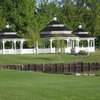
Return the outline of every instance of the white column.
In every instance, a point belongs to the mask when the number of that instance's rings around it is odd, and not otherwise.
[[[12,41],[11,43],[12,45],[12,49],[14,49],[14,45]]]
[[[12,54],[14,54],[14,45],[13,41],[10,41],[12,45],[11,50],[12,48],[11,53]]]
[[[71,49],[72,47],[72,40],[70,40],[70,43],[69,41],[70,44]]]
[[[89,43],[90,45],[91,48],[92,46],[93,41],[91,39]]]
[[[70,38],[69,43],[69,53],[73,52],[72,51],[72,40]]]
[[[70,48],[69,53],[72,53],[73,44],[73,40],[71,38],[69,41],[69,46]]]
[[[64,49],[64,53],[65,53],[69,52],[67,51],[68,47],[68,40],[64,40],[66,41],[66,47]]]
[[[2,41],[3,45],[2,52],[2,54],[5,54],[5,41]]]
[[[20,49],[23,49],[23,41],[21,41],[20,45]]]
[[[90,51],[90,49],[89,41],[90,41],[88,38],[88,55]]]
[[[67,47],[71,46],[69,44],[69,42],[71,41],[67,40]]]
[[[14,41],[14,48],[16,51],[16,41]]]
[[[68,46],[72,48],[72,40],[70,39],[68,44],[70,45]]]
[[[93,41],[93,47],[95,47],[95,38]]]
[[[14,41],[14,54],[16,54],[16,41]]]
[[[38,41],[36,41],[36,54],[38,54]]]
[[[50,53],[52,53],[52,39],[50,39]]]
[[[75,41],[73,39],[72,44],[73,49],[74,47]]]
[[[79,40],[75,40],[77,41],[77,47],[79,47]]]
[[[22,55],[23,53],[23,41],[21,41],[20,44],[20,51]]]
[[[75,53],[78,53],[79,51],[79,40],[76,40],[76,42]]]
[[[95,51],[95,39],[93,39],[93,43],[94,53]]]
[[[88,47],[90,47],[89,42],[91,40],[88,40]]]

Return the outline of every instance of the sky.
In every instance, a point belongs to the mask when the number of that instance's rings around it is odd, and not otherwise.
[[[56,1],[54,0],[48,0],[49,2]],[[35,0],[39,3],[41,0]],[[57,1],[61,1],[62,0],[55,0]],[[45,0],[45,1],[46,1],[46,0]]]
[[[48,0],[49,2],[58,1],[62,1],[60,0]],[[35,0],[37,1],[37,5],[38,7],[38,3],[42,1],[40,0]],[[45,1],[46,1],[47,0],[45,0]]]

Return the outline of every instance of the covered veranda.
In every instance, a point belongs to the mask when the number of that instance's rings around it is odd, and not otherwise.
[[[45,53],[43,54],[50,53],[61,53],[59,52],[66,53],[77,53],[81,51],[89,52],[95,52],[95,37],[92,36],[82,28],[82,25],[78,25],[80,26],[74,31],[72,31],[65,27],[64,24],[61,23],[57,21],[57,20],[56,16],[42,31],[41,29],[40,36],[41,40],[45,42],[44,46],[40,47],[38,41],[36,47],[37,48],[23,48],[24,42],[28,41],[26,40],[28,39],[21,38],[21,37],[17,35],[17,33],[13,31],[9,25],[6,25],[6,28],[0,32],[0,54],[36,54]],[[58,39],[60,41],[65,44],[63,46],[59,46],[59,49],[55,43],[56,40],[56,43]]]
[[[23,52],[22,53],[23,47],[23,42],[26,40],[22,39],[4,39],[0,40],[0,54],[22,54]]]
[[[48,39],[49,43],[49,53],[56,53],[56,46],[53,46],[53,42],[57,39],[59,39],[61,41],[65,41],[66,43],[66,45],[64,47],[64,52],[62,53],[77,53],[81,51],[90,52],[95,52],[95,37],[92,36],[88,33],[90,32],[85,31],[82,26],[83,25],[79,25],[79,26],[75,31],[71,31],[67,28],[62,23],[58,22],[56,17],[54,17],[54,18],[40,33],[41,39],[45,41],[47,41]],[[46,47],[45,49],[47,49]],[[60,50],[59,51],[60,53]]]
[[[59,37],[60,41],[65,41],[65,44],[63,48],[63,53],[77,53],[81,51],[90,52],[88,53],[93,52],[95,52],[95,42],[94,38],[81,38],[77,37],[75,38],[71,37],[73,38],[69,37],[65,38],[66,37]],[[43,49],[48,50],[48,53],[56,53],[56,46],[52,45],[55,44],[53,42],[55,41],[55,37],[51,37],[53,38],[42,38],[43,41],[48,41],[49,42],[49,46],[48,47],[50,48],[46,48],[46,46],[44,46],[45,48]],[[60,53],[62,51],[60,50],[59,50]],[[61,49],[61,47],[59,48]],[[42,51],[41,52],[42,54]]]
[[[22,38],[19,36],[18,36],[16,32],[11,29],[10,25],[6,25],[6,28],[0,32],[0,54],[22,54],[23,52],[22,53],[23,48],[23,44],[25,40],[26,42],[26,39]]]

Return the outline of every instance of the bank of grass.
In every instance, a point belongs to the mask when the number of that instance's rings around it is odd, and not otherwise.
[[[8,70],[0,70],[0,100],[99,100],[100,98],[100,77],[92,76],[91,77],[81,76],[80,77],[56,74],[50,74],[35,72],[14,71]]]
[[[82,62],[80,61],[85,62],[100,62],[100,50],[96,50],[96,52],[94,53],[89,54],[91,55],[83,56],[78,56],[66,54],[38,54],[32,55],[34,54],[28,55],[0,55],[0,65],[15,64],[25,64],[40,63],[62,63],[77,62]],[[60,56],[60,60],[59,58]]]

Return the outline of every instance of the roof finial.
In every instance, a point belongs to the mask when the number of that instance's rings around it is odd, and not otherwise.
[[[54,17],[53,20],[56,21],[57,21],[57,17]]]
[[[8,22],[7,21],[6,28],[10,28],[10,26]]]
[[[82,25],[80,23],[79,28],[82,28]]]

